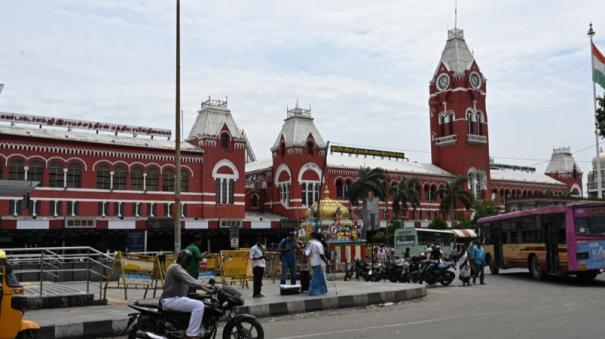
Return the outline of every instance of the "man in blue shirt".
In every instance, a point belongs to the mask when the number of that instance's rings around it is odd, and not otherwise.
[[[296,285],[296,252],[299,248],[298,243],[295,238],[295,232],[290,232],[287,237],[281,240],[279,244],[279,248],[281,253],[281,275],[280,284],[285,285],[286,281],[286,277],[288,272],[290,273],[290,279],[291,285]]]
[[[482,245],[481,240],[477,240],[476,244],[472,251],[472,260],[474,261],[475,269],[473,276],[473,284],[475,284],[478,275],[480,279],[480,284],[484,284],[484,277],[485,255],[486,257],[485,251]]]

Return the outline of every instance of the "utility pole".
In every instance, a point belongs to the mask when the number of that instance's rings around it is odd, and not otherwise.
[[[176,86],[175,131],[176,129],[175,144],[176,153],[175,160],[175,168],[174,201],[174,245],[175,253],[180,252],[181,248],[181,151],[180,147],[181,139],[181,123],[180,92],[180,0],[176,0]]]

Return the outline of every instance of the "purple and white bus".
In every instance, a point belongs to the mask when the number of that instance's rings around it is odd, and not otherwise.
[[[589,281],[605,270],[605,202],[596,204],[584,204],[539,208],[508,213],[482,218],[478,222],[480,229],[480,237],[484,241],[488,264],[493,274],[497,274],[500,269],[513,268],[528,268],[534,279],[541,279],[545,274],[562,275],[575,275],[582,280]]]

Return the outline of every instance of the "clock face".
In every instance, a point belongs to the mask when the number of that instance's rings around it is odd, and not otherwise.
[[[470,77],[470,84],[472,88],[478,89],[481,85],[481,80],[480,76],[476,73],[472,73]]]
[[[449,77],[447,74],[443,74],[439,76],[437,80],[437,88],[442,91],[443,90],[445,90],[449,85]]]

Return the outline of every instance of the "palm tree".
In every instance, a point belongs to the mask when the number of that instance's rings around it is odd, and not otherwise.
[[[378,168],[360,167],[358,171],[358,177],[351,185],[349,192],[349,199],[352,205],[357,205],[359,200],[365,200],[369,195],[370,190],[380,199],[384,201],[386,196],[383,184],[385,178],[384,169]]]
[[[393,195],[393,201],[392,205],[393,211],[395,215],[399,216],[400,212],[405,212],[410,207],[414,209],[419,207],[420,203],[419,198],[419,193],[417,189],[419,182],[417,178],[405,178],[404,176],[398,185],[391,188],[391,192]]]
[[[453,214],[459,204],[462,204],[467,211],[472,207],[473,201],[472,195],[464,188],[464,183],[468,180],[463,176],[456,176],[451,180],[437,190],[437,194],[441,196],[442,198],[440,205],[440,210],[444,213],[448,213],[451,221],[453,221]]]

